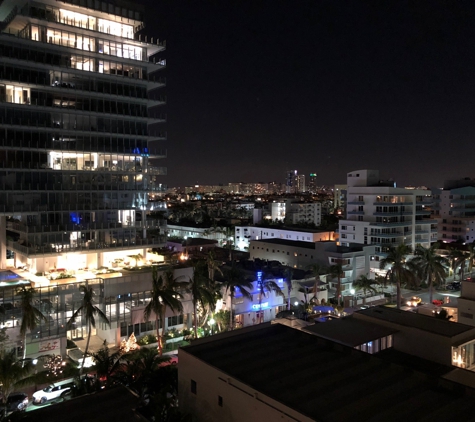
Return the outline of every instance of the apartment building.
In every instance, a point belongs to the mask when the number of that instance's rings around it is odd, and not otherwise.
[[[6,0],[0,3],[0,137],[0,268],[6,268],[5,249],[15,252],[15,266],[26,266],[32,273],[43,272],[55,267],[80,268],[100,267],[125,254],[137,253],[146,254],[146,248],[162,244],[163,240],[144,214],[154,206],[148,202],[148,195],[165,191],[160,177],[166,173],[166,168],[152,166],[151,160],[166,157],[159,145],[166,137],[160,126],[166,120],[162,109],[166,99],[159,88],[166,86],[162,74],[166,64],[161,55],[165,49],[164,43],[143,38],[137,33],[143,26],[141,14],[133,4],[100,1]]]
[[[389,247],[403,243],[414,249],[417,244],[427,247],[437,239],[437,221],[430,218],[431,192],[427,190],[397,188],[392,181],[381,181],[377,170],[357,170],[347,174],[347,206],[346,219],[339,221],[340,244],[346,246],[353,244],[375,245],[377,254],[386,252]]]
[[[443,189],[433,189],[434,198],[433,213],[433,218],[437,219],[438,225],[438,240],[447,243],[458,241],[462,241],[468,243],[472,243],[475,239],[475,180],[466,177],[465,179],[445,181]]]
[[[270,203],[272,221],[284,221],[288,224],[297,224],[301,223],[312,224],[316,226],[320,226],[322,218],[322,204],[319,202],[308,202],[296,200],[277,201]]]

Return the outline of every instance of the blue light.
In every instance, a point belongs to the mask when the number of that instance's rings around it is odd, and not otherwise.
[[[78,214],[73,212],[71,213],[70,214],[71,222],[77,224],[81,223],[80,222],[80,218]]]

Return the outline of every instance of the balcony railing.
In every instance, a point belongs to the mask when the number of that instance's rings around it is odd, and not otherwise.
[[[27,256],[33,255],[52,254],[60,254],[70,252],[80,252],[101,251],[105,252],[109,250],[116,250],[143,247],[156,247],[163,246],[166,242],[166,236],[157,236],[157,237],[145,239],[129,239],[119,240],[113,243],[99,242],[88,242],[81,245],[47,245],[41,246],[28,244],[28,246],[21,245],[17,242],[7,241],[7,247],[12,250]]]
[[[11,222],[7,222],[7,228],[20,232],[31,233],[38,233],[71,232],[93,230],[126,229],[149,229],[162,227],[157,220],[148,220],[144,222],[123,223],[117,222],[103,223],[93,222],[81,224],[62,224],[40,225],[28,225],[20,223]]]

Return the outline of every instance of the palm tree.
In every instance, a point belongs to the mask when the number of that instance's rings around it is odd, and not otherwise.
[[[363,290],[363,304],[366,304],[366,293],[367,291],[375,293],[377,292],[377,289],[373,286],[377,283],[376,282],[375,280],[371,279],[366,275],[360,275],[352,284],[353,287],[357,290]]]
[[[384,292],[384,288],[386,287],[388,279],[384,276],[380,275],[375,275],[375,279],[374,280],[377,285],[381,286],[381,294],[385,293]]]
[[[315,263],[308,266],[308,268],[312,274],[315,278],[315,282],[313,290],[314,295],[315,296],[313,297],[318,299],[318,295],[317,295],[320,290],[321,286],[326,284],[320,278],[320,274],[321,276],[324,271],[326,271],[326,267],[320,264]]]
[[[252,295],[250,291],[253,287],[252,282],[246,279],[243,271],[239,268],[232,264],[232,267],[225,272],[225,276],[224,287],[226,293],[229,294],[231,303],[230,304],[230,330],[233,330],[234,326],[233,321],[233,304],[235,295],[238,290],[246,299],[252,300]]]
[[[199,305],[203,310],[208,307],[213,308],[216,304],[216,297],[211,280],[207,277],[206,266],[203,261],[197,261],[193,268],[193,276],[187,284],[187,291],[192,295],[193,315],[194,320],[193,322],[195,338],[198,338],[197,331],[198,321],[197,309]]]
[[[158,276],[158,270],[153,266],[151,298],[144,310],[144,320],[148,322],[153,312],[155,317],[159,355],[162,356],[163,352],[163,334],[165,327],[165,316],[167,308],[169,308],[174,312],[183,312],[183,307],[180,300],[183,296],[179,292],[180,284],[174,277],[172,269],[165,272],[165,278],[162,275]],[[162,325],[162,335],[160,335],[160,325]]]
[[[383,270],[387,267],[389,267],[386,277],[396,283],[397,291],[397,308],[400,309],[401,299],[401,285],[404,283],[409,283],[414,282],[415,276],[407,267],[406,262],[406,258],[412,251],[408,245],[402,244],[395,247],[389,247],[386,257],[380,260],[380,269]]]
[[[109,386],[111,378],[114,374],[120,367],[120,358],[123,352],[119,351],[111,353],[109,348],[105,345],[95,353],[91,353],[95,364],[94,368],[96,372],[99,379],[105,379],[104,383],[107,386]]]
[[[463,251],[459,251],[460,253],[459,257],[457,260],[457,268],[460,267],[460,281],[463,281],[465,277],[464,278],[465,271],[465,267],[468,260],[468,255]]]
[[[341,306],[341,279],[343,275],[344,277],[343,266],[343,260],[341,259],[335,259],[335,264],[331,265],[329,268],[329,274],[330,274],[332,278],[337,278],[337,289],[336,293],[337,299],[337,304]]]
[[[215,279],[215,275],[216,271],[223,275],[223,273],[221,269],[218,264],[218,262],[216,259],[215,254],[213,250],[210,250],[207,255],[206,258],[206,262],[208,269],[208,277],[213,283]]]
[[[79,373],[82,374],[89,346],[92,329],[96,327],[96,317],[98,317],[101,321],[110,326],[110,322],[102,310],[98,306],[94,305],[94,299],[95,293],[93,287],[89,286],[86,279],[85,284],[80,286],[79,290],[82,296],[81,305],[73,314],[68,322],[69,327],[74,323],[79,315],[81,315],[85,322],[88,330],[88,335],[81,368]]]
[[[0,354],[0,382],[2,394],[2,402],[5,404],[8,397],[14,390],[18,386],[26,385],[30,381],[28,377],[32,370],[33,366],[31,361],[20,361],[16,358],[15,351]]]
[[[468,269],[470,273],[470,277],[471,279],[474,264],[475,258],[475,243],[473,243],[468,245],[467,256],[468,265]]]
[[[17,290],[17,294],[20,295],[20,305],[22,313],[22,319],[20,327],[20,334],[23,338],[23,361],[26,357],[26,335],[28,330],[31,331],[35,329],[42,321],[47,322],[47,318],[44,316],[42,312],[33,306],[33,298],[36,293],[36,289],[32,288],[33,287],[27,288],[23,286]]]
[[[259,298],[259,302],[260,322],[264,322],[263,321],[262,299],[272,292],[280,296],[284,296],[283,292],[277,283],[273,280],[268,278],[263,278],[265,279],[258,280],[257,285]]]
[[[439,284],[445,280],[446,274],[446,268],[449,264],[447,259],[436,253],[439,245],[436,243],[427,248],[426,248],[421,245],[417,245],[414,252],[414,258],[410,261],[415,264],[420,270],[421,278],[427,282],[429,289],[429,302],[432,303],[433,295],[433,287],[434,283]]]
[[[289,310],[290,312],[291,306],[291,293],[293,285],[292,283],[293,271],[292,267],[286,267],[285,271],[284,272],[284,281],[286,285],[287,289],[287,310]]]
[[[118,372],[118,376],[121,376],[125,378],[124,382],[132,387],[139,395],[142,399],[147,394],[153,392],[154,386],[152,381],[154,376],[162,365],[171,359],[167,356],[159,356],[157,349],[147,348],[142,348],[122,356],[124,363]]]
[[[224,235],[224,239],[220,243],[228,249],[229,257],[229,261],[232,261],[232,251],[234,248],[234,227],[230,227],[226,226],[222,227],[217,227],[219,226],[215,225],[203,233],[207,236],[214,234],[220,234]]]
[[[461,267],[461,279],[463,279],[463,275],[465,263],[467,259],[467,257],[464,252],[458,249],[452,248],[450,248],[449,253],[449,258],[448,258],[451,264],[450,266],[454,273],[454,281],[455,279],[456,271],[458,267]]]

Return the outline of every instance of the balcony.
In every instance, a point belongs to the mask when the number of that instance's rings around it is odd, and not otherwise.
[[[160,247],[166,243],[166,236],[157,236],[157,237],[142,239],[125,239],[111,243],[101,242],[85,242],[79,245],[44,245],[42,246],[29,244],[23,245],[17,242],[7,240],[7,247],[9,249],[26,256],[39,255],[53,255],[71,252],[79,252],[86,253],[95,251],[104,252],[115,250],[125,250],[133,248]]]
[[[7,229],[29,234],[63,232],[72,232],[92,230],[128,229],[149,229],[162,227],[157,220],[146,220],[148,221],[131,223],[123,222],[124,223],[116,222],[104,223],[90,222],[82,224],[73,224],[29,225],[12,222],[7,222]]]
[[[375,206],[393,206],[397,205],[412,206],[413,204],[413,202],[395,201],[396,202],[381,201],[377,201],[372,204]]]

